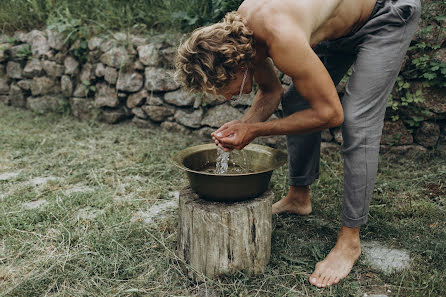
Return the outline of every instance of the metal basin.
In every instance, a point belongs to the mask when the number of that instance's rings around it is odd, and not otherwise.
[[[203,169],[208,168],[215,167],[217,156],[217,149],[216,145],[212,143],[190,147],[176,153],[172,159],[173,163],[180,168],[186,171],[190,184],[191,188],[204,199],[213,201],[230,202],[246,200],[252,198],[257,197],[267,190],[273,170],[283,165],[287,160],[287,154],[279,150],[266,146],[254,144],[250,144],[238,153],[231,153],[229,161],[229,165],[233,165],[244,164],[242,165],[250,171],[246,173],[239,173],[219,174],[203,171]]]

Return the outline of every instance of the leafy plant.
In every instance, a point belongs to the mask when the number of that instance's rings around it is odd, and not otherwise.
[[[431,52],[427,53],[424,51],[427,49],[436,49],[436,46],[433,47],[421,42],[410,48],[410,51],[413,51],[417,49],[421,51],[416,54],[414,54],[415,58],[411,62],[406,68],[405,75],[406,78],[414,80],[421,80],[426,87],[446,87],[446,63],[441,61],[435,57],[435,52]]]
[[[20,47],[16,53],[16,55],[17,59],[22,60],[28,60],[32,55],[31,48],[29,44],[24,44],[24,45]]]
[[[398,94],[395,99],[394,95],[390,94],[388,100],[387,107],[391,109],[391,117],[392,121],[396,121],[402,119],[412,127],[418,127],[421,122],[425,120],[425,116],[430,112],[419,105],[425,101],[421,90],[417,90],[413,91],[410,87],[412,85],[401,76],[399,76],[395,84],[394,89],[394,94]],[[402,113],[402,108],[406,112]]]
[[[82,82],[81,82],[84,88],[86,97],[90,96],[91,94],[96,92],[96,86],[91,84],[91,83],[92,82],[83,80]]]

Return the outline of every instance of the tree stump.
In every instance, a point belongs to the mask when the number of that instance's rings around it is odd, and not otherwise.
[[[233,203],[227,203],[207,201],[202,199],[188,187],[180,191],[179,202],[179,223],[176,255],[182,260],[183,268],[191,278],[196,279],[203,275],[210,278],[239,271],[244,271],[252,275],[264,272],[265,267],[269,261],[271,249],[271,225],[272,217],[271,208],[274,194],[269,190],[258,197],[250,200]]]

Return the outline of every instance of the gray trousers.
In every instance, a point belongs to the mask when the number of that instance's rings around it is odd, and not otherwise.
[[[338,39],[322,42],[313,48],[323,62],[336,86],[352,65],[352,74],[345,87],[345,93],[341,101],[344,113],[344,122],[342,126],[344,169],[343,224],[348,227],[357,227],[367,222],[370,201],[377,173],[379,148],[387,101],[401,67],[403,59],[416,29],[421,12],[420,0],[377,0],[374,10],[364,25],[348,35]],[[287,144],[289,159],[289,181],[292,186],[310,185],[319,175],[319,168],[321,133],[317,132],[301,135],[287,135]],[[309,103],[300,96],[295,87],[291,86],[282,96],[282,106],[286,116],[309,107]]]

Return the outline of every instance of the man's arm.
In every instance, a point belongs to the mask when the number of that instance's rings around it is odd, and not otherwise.
[[[219,146],[228,149],[241,149],[258,136],[303,134],[328,128],[338,126],[343,122],[343,109],[331,78],[323,64],[314,52],[308,42],[309,38],[294,20],[286,20],[286,17],[276,16],[274,20],[270,20],[267,25],[276,24],[276,26],[265,28],[266,30],[260,30],[264,36],[258,36],[267,43],[269,55],[278,69],[291,77],[296,88],[300,95],[309,103],[310,107],[281,119],[266,122],[234,123],[220,130],[216,136]]]
[[[251,106],[246,112],[241,121],[247,123],[251,123],[262,122],[268,119],[276,109],[280,102],[283,91],[283,88],[273,68],[271,60],[264,55],[260,55],[259,61],[255,64],[254,71],[254,77],[259,87],[255,97]]]
[[[283,30],[272,34],[267,40],[270,55],[277,67],[283,72],[291,77],[296,88],[299,93],[309,104],[310,108],[295,113],[285,118],[263,123],[255,124],[254,130],[257,136],[267,135],[300,134],[324,129],[340,125],[343,121],[343,112],[341,104],[334,85],[330,76],[323,64],[311,48],[307,41],[303,33],[299,35],[299,30],[288,25],[288,30]]]

